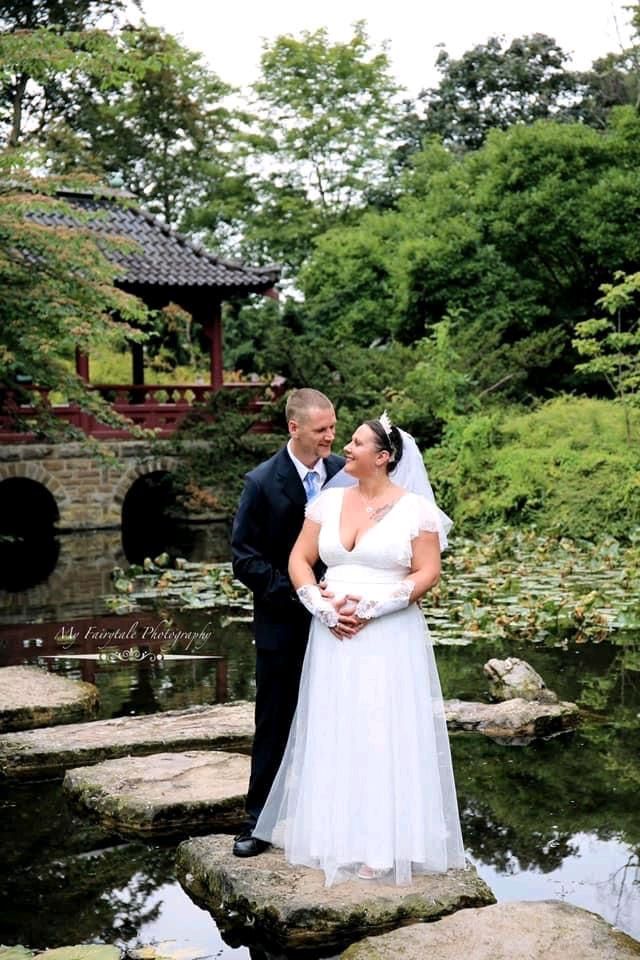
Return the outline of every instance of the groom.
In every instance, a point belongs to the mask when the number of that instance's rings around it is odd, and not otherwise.
[[[246,475],[244,489],[233,524],[232,551],[234,575],[253,592],[256,666],[255,732],[246,805],[246,820],[241,832],[234,840],[233,853],[239,857],[250,857],[263,852],[270,844],[251,836],[282,759],[297,701],[300,677],[311,617],[297,599],[287,574],[289,555],[303,524],[305,505],[344,464],[343,458],[330,454],[335,435],[336,416],[330,400],[318,390],[304,388],[292,392],[286,403],[286,415],[290,437],[288,444],[268,460]]]

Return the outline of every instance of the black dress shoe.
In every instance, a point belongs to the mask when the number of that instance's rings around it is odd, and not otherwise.
[[[234,839],[233,850],[233,854],[238,857],[250,857],[258,855],[269,849],[272,844],[252,836],[249,832],[240,834]]]

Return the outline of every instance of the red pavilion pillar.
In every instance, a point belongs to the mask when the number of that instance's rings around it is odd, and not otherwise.
[[[209,313],[204,320],[203,327],[205,333],[209,340],[210,346],[210,383],[217,391],[223,387],[223,362],[221,302],[215,302],[209,309]]]

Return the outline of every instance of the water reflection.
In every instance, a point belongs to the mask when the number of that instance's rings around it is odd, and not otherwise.
[[[253,699],[255,655],[251,634],[244,623],[226,623],[222,613],[183,613],[172,611],[170,615],[140,615],[124,617],[95,617],[86,620],[16,626],[10,625],[0,626],[0,667],[21,664],[37,664],[67,677],[95,683],[100,695],[99,718],[156,712],[160,710],[182,709],[197,704]],[[193,654],[193,659],[155,661],[144,653],[162,651],[184,655]],[[179,643],[169,643],[163,638],[169,629],[186,635]],[[104,662],[97,659],[97,654],[108,650],[114,662]],[[208,637],[207,641],[190,644],[189,637]],[[150,631],[156,636],[143,643],[138,639]],[[73,641],[68,640],[71,629],[77,634]],[[117,633],[123,640],[110,639]],[[96,655],[96,659],[83,659],[88,655]]]
[[[476,735],[455,735],[452,746],[465,841],[470,859],[501,900],[557,898],[592,909],[633,936],[640,937],[640,815],[637,802],[640,779],[637,745],[640,732],[639,639],[620,634],[607,642],[558,647],[518,642],[511,638],[476,639],[470,646],[436,649],[444,696],[486,700],[486,681],[481,667],[489,657],[521,656],[532,664],[563,699],[577,700],[594,712],[591,720],[575,733],[524,747],[508,747]],[[103,616],[102,596],[112,591],[112,567],[127,565],[119,530],[61,536],[57,566],[49,580],[25,590],[0,592],[0,665],[31,662],[75,678],[89,679],[99,687],[101,717],[141,714],[227,700],[253,699],[254,650],[248,624],[223,620],[223,612],[162,610],[125,617]],[[189,936],[190,944],[202,945],[204,954],[229,959],[275,960],[258,947],[225,945],[210,916],[192,903],[173,879],[173,848],[127,844],[69,813],[58,783],[20,786],[0,791],[0,860],[6,867],[0,880],[0,942],[46,947],[99,939],[124,944]],[[96,652],[98,632],[122,630],[124,639],[111,642],[114,650],[159,651],[166,643],[143,632],[166,619],[177,629],[196,634],[211,624],[211,638],[194,652],[220,658],[163,663],[146,659],[124,662],[75,661],[64,655]],[[188,543],[171,549],[193,559],[219,556],[201,527]],[[72,625],[78,636],[66,650],[59,640],[60,629]],[[226,527],[219,529],[221,557],[226,557]],[[190,652],[184,644],[175,653]]]
[[[468,855],[500,899],[558,898],[592,909],[633,936],[640,937],[640,886],[639,881],[640,821],[637,800],[640,777],[637,748],[640,719],[640,689],[629,673],[621,673],[628,648],[611,643],[565,649],[510,645],[510,652],[527,658],[564,698],[589,702],[595,684],[601,715],[571,734],[523,747],[507,747],[480,736],[460,733],[451,738],[463,829]],[[211,918],[190,901],[173,880],[173,850],[154,846],[124,845],[85,822],[71,817],[57,784],[37,784],[6,790],[0,818],[0,857],[8,866],[0,894],[0,914],[11,919],[0,932],[4,943],[25,942],[39,947],[99,938],[133,942],[154,939],[180,939],[182,930],[216,956],[273,960],[258,947],[225,946]],[[219,618],[194,612],[172,615],[178,627],[196,632],[212,620],[211,641],[200,651],[220,655],[221,661],[94,664],[103,716],[116,716],[253,696],[253,648],[247,624],[234,622],[223,627]],[[484,697],[486,690],[481,664],[491,655],[503,655],[502,641],[436,649],[445,696]],[[42,648],[6,644],[3,657],[38,661]],[[52,669],[78,676],[79,667],[71,661],[47,661]],[[89,900],[99,903],[94,912],[85,905]],[[606,677],[606,691],[595,682]],[[225,681],[221,688],[219,673],[222,664]],[[129,620],[112,618],[124,626]]]
[[[107,612],[103,597],[113,593],[112,573],[115,567],[126,567],[128,562],[141,562],[145,557],[167,552],[173,558],[180,556],[192,561],[223,561],[229,557],[228,526],[225,522],[198,525],[156,520],[153,524],[132,534],[118,529],[73,532],[55,535],[53,529],[16,540],[0,540],[0,624],[22,624],[39,620],[54,622],[102,615]]]
[[[11,477],[0,482],[0,590],[13,592],[26,590],[46,581],[55,568],[58,559],[59,545],[54,530],[54,525],[59,518],[57,504],[51,493],[40,483],[25,477]]]
[[[30,590],[47,581],[57,566],[60,552],[60,542],[51,529],[48,534],[31,537],[24,535],[16,539],[0,540],[0,590],[9,593],[18,593]]]
[[[146,557],[154,557],[166,551],[172,559],[179,556],[194,561],[210,561],[225,560],[229,558],[229,524],[225,521],[214,523],[187,523],[175,513],[176,495],[171,474],[163,471],[156,471],[138,478],[127,493],[122,507],[122,547],[126,560],[130,563],[141,564]]]
[[[481,876],[491,887],[500,901],[558,899],[600,914],[612,924],[640,940],[640,912],[639,907],[640,863],[637,850],[618,840],[603,840],[591,833],[576,833],[571,838],[572,853],[564,856],[557,868],[544,871],[515,871],[508,873],[498,870],[494,864],[471,858]]]

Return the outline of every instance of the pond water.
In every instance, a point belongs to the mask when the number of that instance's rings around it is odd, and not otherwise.
[[[466,854],[500,900],[559,899],[593,910],[640,940],[640,754],[640,710],[639,633],[633,629],[616,629],[616,617],[631,617],[628,591],[621,591],[618,606],[598,601],[570,621],[586,588],[600,589],[613,578],[605,561],[587,577],[579,563],[572,566],[575,605],[558,600],[569,619],[552,616],[555,634],[545,616],[546,595],[540,599],[526,574],[526,543],[512,562],[520,567],[520,582],[514,587],[513,568],[484,552],[485,574],[478,578],[479,564],[461,549],[450,562],[443,592],[428,614],[437,643],[436,654],[445,698],[488,699],[482,666],[489,657],[519,656],[531,663],[561,698],[580,702],[589,716],[577,732],[520,746],[501,744],[479,735],[459,734],[451,738]],[[103,599],[113,588],[106,570],[127,564],[117,542],[96,544],[94,568],[77,562],[92,541],[84,535],[77,541],[63,537],[59,552],[66,575],[30,588],[31,597],[15,593],[0,598],[0,665],[35,662],[68,676],[93,680],[100,690],[101,717],[148,713],[202,703],[252,698],[254,653],[243,597],[231,597],[231,608],[164,603],[150,590],[151,601],[117,616]],[[171,939],[194,956],[268,958],[260,947],[224,943],[210,915],[193,904],[173,878],[174,846],[126,843],[74,815],[65,804],[59,782],[3,786],[0,790],[0,942],[40,948],[92,941],[128,945]],[[199,640],[181,640],[172,649],[206,659],[153,661],[145,654],[166,646],[165,623]],[[108,662],[72,658],[94,651],[117,632],[135,639],[109,639],[110,648],[123,655],[132,645],[144,659]],[[499,621],[505,605],[531,629],[515,630],[484,613],[492,601]],[[543,560],[537,540],[529,564],[538,571]],[[445,613],[456,605],[456,616]]]

